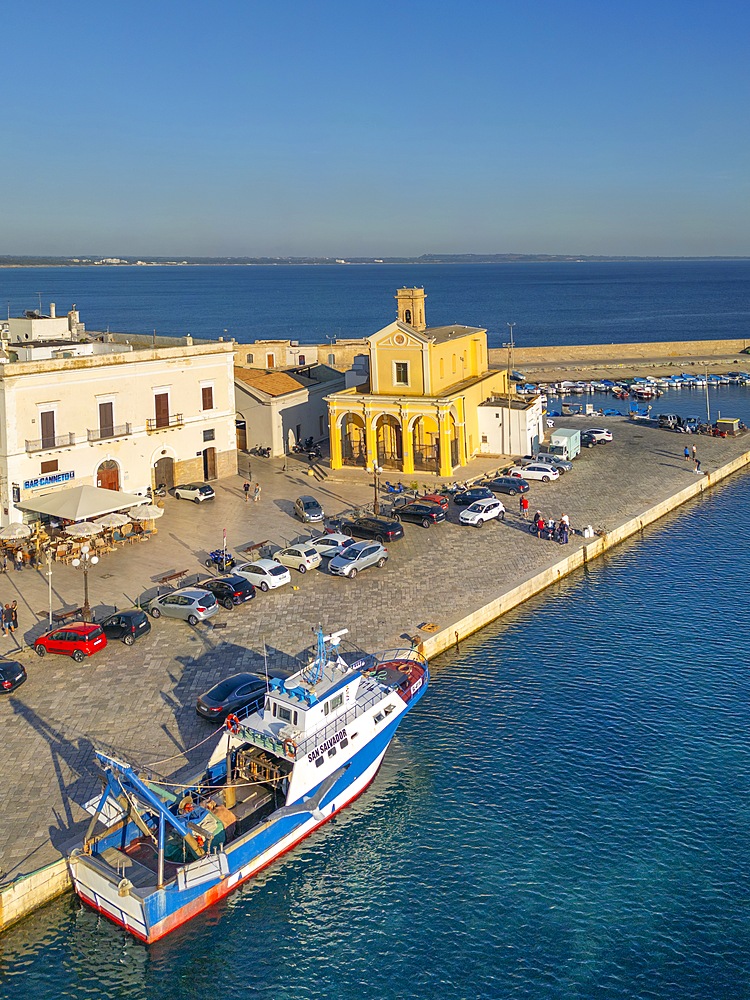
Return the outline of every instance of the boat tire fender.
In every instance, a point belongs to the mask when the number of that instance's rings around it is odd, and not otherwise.
[[[285,755],[290,758],[295,759],[297,750],[297,745],[292,739],[286,739],[283,744],[283,750]]]
[[[226,728],[230,733],[235,734],[239,733],[240,727],[240,722],[239,718],[236,714],[232,713],[227,716],[225,722]]]

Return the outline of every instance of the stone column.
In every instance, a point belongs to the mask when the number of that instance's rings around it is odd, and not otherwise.
[[[449,412],[441,408],[438,412],[439,438],[440,446],[440,460],[438,472],[440,476],[447,477],[451,476],[453,471],[451,460],[450,431]]]
[[[415,415],[402,408],[400,415],[402,434],[402,473],[406,475],[414,475],[414,468],[413,435],[411,430],[407,430],[411,417]]]
[[[342,442],[342,427],[338,420],[343,416],[333,409],[329,409],[329,435],[330,469],[340,469],[343,465]]]
[[[366,407],[364,412],[365,434],[366,456],[366,466],[371,467],[377,463],[378,456],[377,451],[377,438],[374,424],[380,414],[378,411],[373,411]]]

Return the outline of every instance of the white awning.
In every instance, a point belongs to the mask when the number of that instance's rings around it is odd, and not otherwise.
[[[35,512],[75,522],[126,509],[146,503],[148,499],[134,494],[84,485],[61,490],[27,499],[15,505],[20,510]]]

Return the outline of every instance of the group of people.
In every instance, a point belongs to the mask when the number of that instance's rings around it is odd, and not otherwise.
[[[36,568],[37,562],[37,552],[33,549],[27,552],[23,548],[19,547],[15,552],[8,552],[4,550],[0,556],[0,572],[7,572],[11,567],[17,570],[21,570],[27,567]]]
[[[536,529],[537,537],[555,540],[564,545],[569,542],[570,520],[568,514],[562,514],[558,522],[551,518],[545,519],[541,511],[537,509],[533,516],[532,524]],[[522,494],[519,499],[519,513],[524,520],[528,519],[529,503],[528,498]]]
[[[246,503],[249,501],[251,490],[251,483],[246,479],[243,485],[244,498]],[[256,482],[252,489],[252,498],[254,502],[258,502],[261,492],[260,484]]]
[[[690,461],[691,457],[694,465],[694,470],[697,474],[701,474],[701,463],[697,456],[697,446],[694,444],[691,449],[687,444],[684,449],[684,457],[685,461]]]
[[[15,599],[11,604],[6,603],[2,609],[1,619],[2,629],[2,633],[5,637],[15,632],[18,627],[18,613],[17,609],[18,603]]]
[[[536,528],[537,537],[556,541],[561,544],[568,544],[569,540],[570,526],[569,516],[563,513],[557,522],[552,518],[545,518],[540,510],[537,510],[534,515],[534,524]]]

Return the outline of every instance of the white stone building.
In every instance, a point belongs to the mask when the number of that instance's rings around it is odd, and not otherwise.
[[[153,484],[209,480],[236,473],[235,395],[233,377],[233,342],[135,350],[129,345],[82,338],[78,327],[66,332],[44,324],[61,324],[55,317],[28,317],[24,320],[6,322],[2,337],[6,362],[0,366],[0,521],[4,524],[24,517],[15,505],[72,485],[91,485],[138,494]]]

